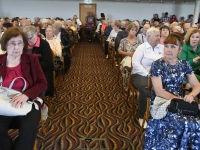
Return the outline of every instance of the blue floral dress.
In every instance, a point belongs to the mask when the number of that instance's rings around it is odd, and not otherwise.
[[[145,136],[145,144],[144,149],[147,150],[151,149],[154,150],[200,150],[200,118],[192,116],[174,113],[168,112],[166,116],[162,119],[153,119],[152,117],[148,120]],[[185,75],[193,72],[191,67],[186,60],[179,60],[176,65],[170,65],[161,58],[156,61],[152,64],[150,75],[153,76],[161,76],[162,83],[165,90],[178,96],[181,96],[181,86]],[[151,106],[153,103],[153,101],[156,95],[152,86],[151,93]]]

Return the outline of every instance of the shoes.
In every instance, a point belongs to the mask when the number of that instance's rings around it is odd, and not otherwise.
[[[108,55],[106,55],[106,59],[108,59]]]
[[[143,119],[139,118],[139,123],[142,128],[142,126]],[[146,128],[147,124],[145,120],[144,127],[143,128]]]
[[[44,108],[42,108],[41,111],[41,117],[44,122],[47,118],[48,116],[48,109],[47,105],[43,105],[46,107]]]

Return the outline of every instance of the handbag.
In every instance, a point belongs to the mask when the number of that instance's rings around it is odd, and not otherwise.
[[[198,106],[197,102],[193,102],[191,103],[185,102],[185,101],[180,99],[174,98],[173,100],[172,98],[170,105],[168,106],[168,110],[169,112],[178,113],[184,114],[186,115],[197,116],[199,112]]]
[[[153,102],[153,105],[150,106],[150,110],[151,116],[155,119],[160,119],[164,118],[167,114],[168,110],[167,109],[170,103],[170,100],[169,100],[156,96]]]
[[[130,56],[126,56],[121,62],[120,64],[121,64],[123,68],[126,66],[131,67],[131,63],[132,59],[131,61],[132,58]]]
[[[23,116],[30,112],[32,109],[32,104],[36,105],[35,106],[35,109],[39,110],[38,104],[33,101],[36,101],[37,101],[42,104],[43,102],[43,100],[42,99],[38,97],[34,100],[32,101],[28,100],[29,101],[25,102],[22,108],[21,107],[15,108],[17,107],[12,107],[10,101],[13,98],[22,94],[22,93],[16,90],[12,89],[12,87],[15,81],[20,78],[24,81],[24,86],[22,90],[22,92],[25,91],[26,87],[26,82],[24,78],[22,77],[15,77],[17,78],[13,79],[8,88],[1,85],[0,88],[0,115],[7,116]],[[0,81],[2,82],[2,77],[0,77]]]

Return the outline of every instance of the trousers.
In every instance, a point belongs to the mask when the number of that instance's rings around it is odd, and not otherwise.
[[[0,150],[33,150],[34,145],[37,134],[38,129],[37,129],[40,119],[40,110],[36,110],[34,106],[34,104],[31,111],[25,116],[15,116],[17,117],[4,116],[0,115]],[[19,134],[15,142],[13,144],[11,138],[8,134],[8,130],[10,129],[19,129]]]
[[[141,118],[141,120],[144,116],[146,110],[147,98],[148,97],[150,97],[150,91],[145,88],[146,87],[148,86],[148,77],[145,77],[138,74],[132,74],[132,84],[139,92],[139,96],[138,100],[139,106],[139,118]]]

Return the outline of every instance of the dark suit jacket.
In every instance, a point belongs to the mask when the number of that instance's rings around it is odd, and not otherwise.
[[[25,90],[24,94],[28,96],[29,98],[33,100],[41,94],[47,87],[47,82],[41,67],[40,65],[37,57],[31,54],[26,53],[22,53],[21,58],[21,64],[22,72],[25,78],[29,85],[28,89]],[[4,80],[6,73],[6,68],[7,52],[6,54],[0,55],[0,76],[4,77],[3,78]]]

